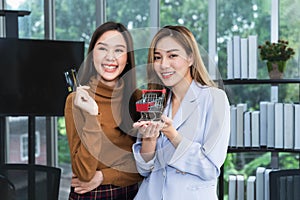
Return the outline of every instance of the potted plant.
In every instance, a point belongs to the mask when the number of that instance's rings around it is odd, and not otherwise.
[[[277,44],[276,42],[271,43],[270,41],[266,41],[263,45],[259,45],[258,47],[260,50],[260,56],[262,60],[266,60],[267,62],[267,66],[270,78],[273,79],[278,79],[282,78],[286,67],[286,63],[295,53],[293,49],[294,48],[288,47],[288,41],[282,40],[278,40]]]

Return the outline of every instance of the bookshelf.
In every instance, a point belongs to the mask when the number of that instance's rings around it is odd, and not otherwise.
[[[296,153],[300,153],[300,150],[296,149],[297,150],[293,149],[285,149],[281,148],[283,149],[271,148],[264,147],[258,148],[249,148],[241,147],[235,148],[229,147],[227,152],[230,153],[234,153],[247,152],[251,151],[252,152],[266,152],[277,153],[281,152]]]
[[[300,78],[298,79],[237,79],[223,80],[223,83],[226,85],[230,85],[251,84],[270,84],[272,85],[285,84],[289,83],[300,84]]]
[[[278,91],[278,86],[281,84],[298,84],[299,86],[299,102],[300,100],[300,78],[297,79],[233,79],[223,80],[223,82],[224,86],[231,85],[252,85],[254,84],[259,85],[266,84],[270,85],[271,88],[271,100],[274,99],[274,94],[272,94],[274,91],[274,86],[276,91]],[[272,168],[278,168],[279,158],[278,154],[281,152],[295,153],[299,153],[300,155],[300,149],[296,149],[276,148],[272,148],[264,146],[256,147],[233,147],[229,146],[227,152],[230,153],[256,152],[263,152],[261,153],[270,152],[271,154],[271,164]],[[222,166],[221,169],[221,173],[219,179],[219,199],[222,200],[224,199],[224,166]],[[275,92],[275,96],[279,94]],[[277,99],[277,97],[275,97],[275,102]],[[300,167],[300,160],[299,162],[299,169]]]

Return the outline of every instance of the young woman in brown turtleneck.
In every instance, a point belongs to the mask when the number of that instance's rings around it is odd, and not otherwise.
[[[137,183],[141,181],[141,177],[137,172],[136,167],[132,153],[131,147],[135,140],[132,129],[133,122],[137,120],[139,116],[135,111],[135,103],[139,96],[136,90],[134,57],[132,39],[130,34],[126,28],[120,23],[108,22],[96,28],[91,40],[88,52],[88,56],[84,63],[79,70],[78,77],[79,81],[82,86],[77,87],[76,92],[71,93],[67,98],[65,106],[65,113],[66,127],[70,150],[73,174],[69,199],[120,199],[129,200],[134,198],[138,188]]]

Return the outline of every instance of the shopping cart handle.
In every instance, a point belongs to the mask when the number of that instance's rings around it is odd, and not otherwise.
[[[142,92],[142,94],[153,92],[160,92],[164,94],[166,93],[166,89],[158,90],[151,90],[143,89]]]

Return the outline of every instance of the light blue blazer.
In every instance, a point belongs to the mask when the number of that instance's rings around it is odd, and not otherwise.
[[[180,200],[184,199],[193,200],[217,200],[217,182],[220,172],[220,168],[224,162],[226,157],[230,131],[230,112],[228,99],[224,91],[220,89],[201,85],[193,81],[190,86],[176,114],[173,119],[173,125],[181,135],[183,139],[175,149],[171,143],[163,133],[158,138],[155,155],[153,159],[148,162],[144,161],[140,154],[141,142],[139,138],[133,146],[133,150],[138,170],[145,178],[140,186],[138,193],[135,198],[137,200]],[[170,116],[172,105],[169,97],[164,114]]]

